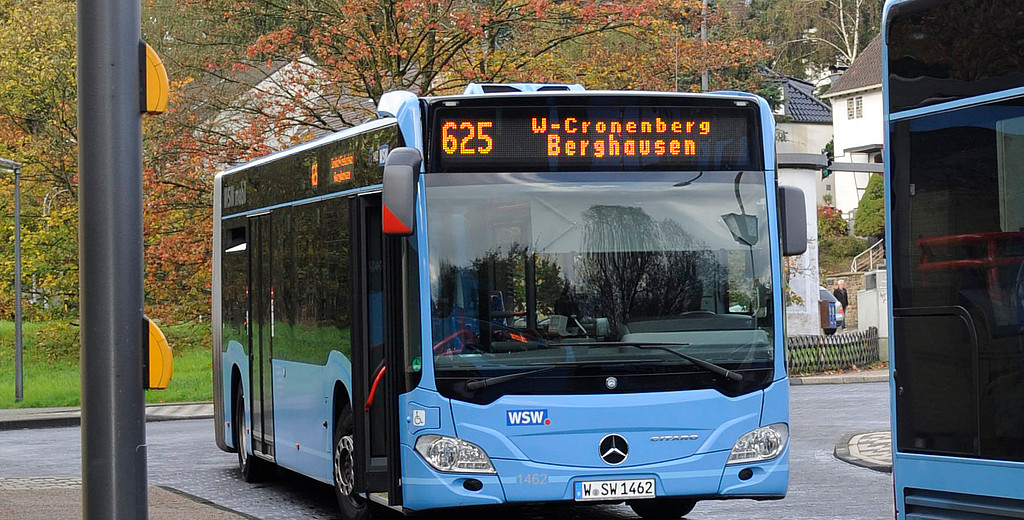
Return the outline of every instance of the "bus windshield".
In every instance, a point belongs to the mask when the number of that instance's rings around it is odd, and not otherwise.
[[[768,218],[764,172],[737,172],[481,174],[426,174],[433,354],[438,382],[455,383],[554,366],[561,370],[540,370],[533,379],[566,379],[601,366],[599,373],[680,375],[707,373],[670,349],[734,370],[771,368],[772,364],[772,310]],[[527,386],[517,380],[505,391],[519,394]],[[673,386],[643,384],[642,389],[667,389]],[[665,345],[669,348],[634,348],[642,344]]]

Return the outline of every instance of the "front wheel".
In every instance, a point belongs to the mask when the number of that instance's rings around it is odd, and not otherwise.
[[[678,519],[692,511],[698,501],[692,499],[672,498],[656,498],[650,499],[631,501],[628,503],[635,513],[645,520],[673,520]]]
[[[341,518],[345,520],[369,520],[371,516],[370,506],[367,501],[356,493],[355,488],[354,444],[353,440],[354,428],[353,416],[350,407],[346,406],[335,420],[333,458],[334,490],[341,514]]]

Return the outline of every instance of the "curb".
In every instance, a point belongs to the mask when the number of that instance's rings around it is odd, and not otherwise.
[[[69,427],[77,427],[81,425],[81,409],[63,411],[33,412],[31,408],[27,408],[25,413],[19,417],[5,418],[0,418],[0,431],[6,431],[24,429],[35,429]],[[157,422],[183,420],[212,419],[213,413],[195,413],[183,415],[167,415],[159,413],[159,409],[183,406],[208,405],[213,403],[164,403],[147,405],[145,422]]]
[[[809,385],[832,384],[867,383],[885,382],[889,382],[889,374],[887,372],[879,374],[869,374],[857,373],[826,375],[800,376],[790,376],[790,385]]]
[[[16,419],[5,421],[0,421],[0,431],[4,431],[24,429],[58,428],[63,427],[75,427],[80,426],[81,420],[79,415],[73,417],[39,418]]]
[[[186,498],[203,505],[229,513],[236,515],[247,520],[260,520],[258,517],[232,509],[209,500],[183,491],[169,486],[161,485],[154,486]]]
[[[834,457],[844,462],[857,466],[884,473],[892,473],[892,464],[881,464],[877,463],[857,457],[851,454],[850,447],[850,441],[855,437],[864,434],[865,432],[845,434],[836,444],[834,450]]]

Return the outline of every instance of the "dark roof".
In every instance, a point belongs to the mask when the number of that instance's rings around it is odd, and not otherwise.
[[[832,124],[832,118],[830,106],[813,95],[813,85],[793,78],[787,78],[782,82],[784,101],[784,115],[788,116],[793,122],[802,123],[819,123]]]
[[[206,100],[231,100],[232,104],[247,91],[274,74],[290,62],[284,61],[278,61],[270,64],[258,63],[247,65],[239,65],[222,69],[205,69],[195,74],[197,80],[186,84],[187,98],[197,101],[189,110],[202,120],[212,118],[229,107],[222,101],[209,102]]]
[[[882,52],[881,43],[881,35],[879,34],[864,48],[843,75],[833,83],[823,97],[828,98],[844,92],[869,88],[874,86],[881,87],[882,77],[881,56]]]
[[[319,124],[311,128],[311,136],[315,138],[347,128],[375,118],[376,114],[376,105],[371,98],[346,95],[328,96],[319,98],[314,104],[314,111],[325,114]]]

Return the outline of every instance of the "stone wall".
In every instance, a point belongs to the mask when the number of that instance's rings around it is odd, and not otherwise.
[[[840,279],[844,279],[849,299],[849,304],[845,311],[845,316],[846,328],[849,330],[856,330],[858,322],[857,319],[857,292],[863,290],[865,286],[864,281],[864,273],[848,272],[829,275],[824,281],[824,286],[830,293],[836,289]]]

